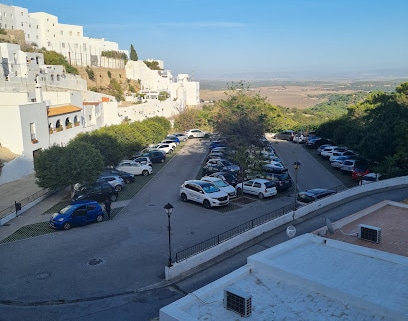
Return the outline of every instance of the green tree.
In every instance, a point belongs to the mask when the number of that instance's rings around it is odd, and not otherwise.
[[[62,147],[55,145],[41,152],[34,160],[34,166],[36,181],[40,187],[54,189],[62,189],[68,186],[72,186],[77,183],[88,182],[94,182],[103,168],[103,161],[100,152],[91,145],[84,142],[70,142],[66,147]]]
[[[54,51],[48,51],[44,49],[39,51],[44,54],[44,63],[50,65],[62,65],[64,66],[67,73],[78,75],[79,71],[68,62],[63,55],[58,53]]]
[[[134,48],[133,44],[131,44],[130,49],[130,60],[133,61],[138,61],[138,56],[136,50]]]
[[[80,134],[73,139],[74,142],[83,142],[91,144],[95,148],[99,151],[102,156],[104,165],[105,167],[114,166],[125,156],[123,151],[119,143],[116,138],[104,131],[104,128],[100,128],[102,129]]]

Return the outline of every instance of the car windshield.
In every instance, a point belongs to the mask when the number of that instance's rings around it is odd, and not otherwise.
[[[218,187],[227,187],[229,184],[223,180],[222,179],[212,182]]]
[[[271,188],[275,187],[275,184],[272,182],[269,181],[264,183],[266,188]]]
[[[67,206],[60,210],[59,213],[59,214],[66,215],[69,210],[71,209],[72,205],[67,205]]]
[[[210,184],[202,186],[203,189],[205,193],[212,193],[220,191],[218,187],[213,184]]]

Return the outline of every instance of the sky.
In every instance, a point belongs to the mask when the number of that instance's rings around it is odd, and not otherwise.
[[[172,74],[187,73],[195,80],[210,79],[265,77],[269,78],[301,75],[312,79],[349,74],[372,75],[384,71],[408,76],[408,18],[408,0],[254,0],[250,1],[234,0],[164,0],[148,1],[130,0],[112,1],[74,0],[66,1],[44,0],[2,0],[3,4],[27,8],[29,12],[44,12],[57,16],[59,23],[81,25],[86,37],[99,38],[119,43],[119,49],[128,50],[133,44],[140,60],[153,59],[163,60],[165,69],[171,70]]]

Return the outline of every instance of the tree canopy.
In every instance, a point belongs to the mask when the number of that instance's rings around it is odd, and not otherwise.
[[[130,49],[130,60],[133,61],[138,61],[138,56],[136,50],[134,48],[133,44],[131,44]]]

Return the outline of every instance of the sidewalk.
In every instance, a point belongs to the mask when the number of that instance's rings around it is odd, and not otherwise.
[[[36,223],[48,221],[50,219],[50,215],[43,215],[43,213],[61,201],[65,197],[68,195],[66,190],[43,197],[33,202],[22,208],[22,211],[18,211],[18,216],[13,218],[3,225],[0,225],[0,241],[6,238],[24,226]],[[36,185],[34,174],[32,174],[21,179],[8,183],[0,185],[0,211],[14,205],[15,202],[19,202],[24,199],[44,189]]]

